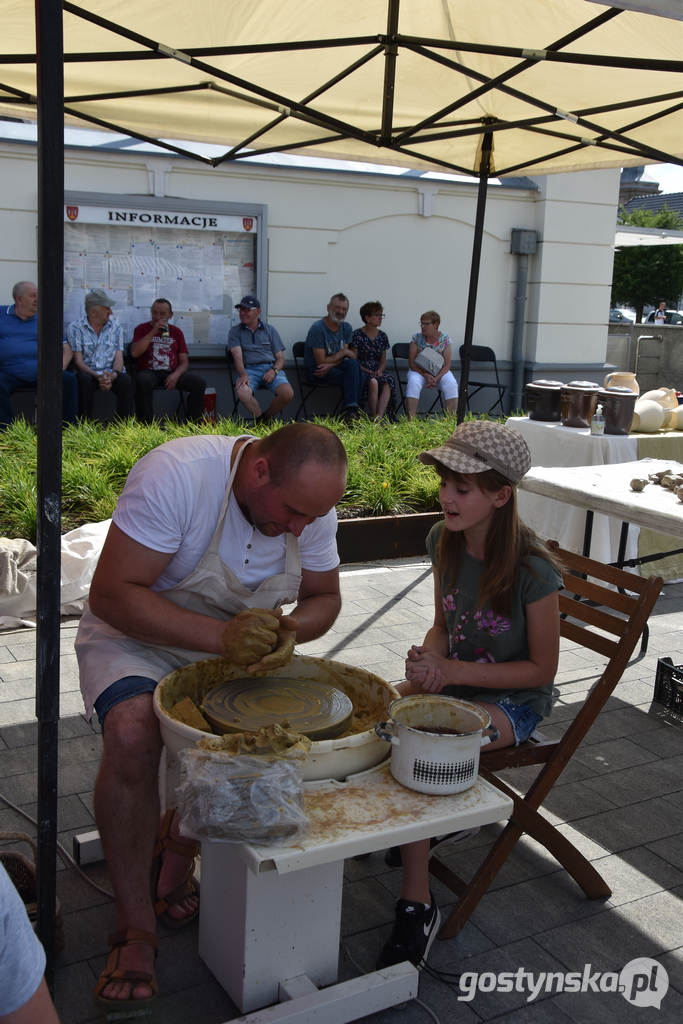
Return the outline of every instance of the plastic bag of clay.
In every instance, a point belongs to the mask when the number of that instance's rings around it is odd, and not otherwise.
[[[181,781],[176,793],[181,833],[212,839],[267,845],[271,844],[286,845],[304,836],[311,828],[304,810],[303,789],[303,757],[234,756],[224,752],[188,748],[180,751]]]

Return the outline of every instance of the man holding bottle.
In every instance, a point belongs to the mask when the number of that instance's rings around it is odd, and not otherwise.
[[[206,385],[202,377],[188,372],[189,360],[185,339],[182,331],[174,325],[169,324],[173,311],[170,301],[164,298],[157,298],[151,306],[151,320],[136,326],[130,348],[130,355],[136,362],[134,374],[136,417],[143,422],[151,423],[153,419],[152,395],[155,388],[162,386],[168,390],[177,389],[188,393],[188,418],[199,422],[202,416],[204,393]]]

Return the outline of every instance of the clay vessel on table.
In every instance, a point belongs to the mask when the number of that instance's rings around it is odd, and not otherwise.
[[[663,387],[662,388],[651,390],[640,396],[641,400],[652,400],[656,402],[666,409],[675,409],[678,405],[678,398],[675,389]]]
[[[626,388],[637,395],[639,395],[639,385],[636,378],[635,373],[624,371],[615,371],[605,376],[603,383],[604,389],[619,388]]]
[[[663,427],[665,418],[665,410],[659,403],[653,400],[642,397],[636,402],[631,430],[634,431],[648,433],[654,433]]]

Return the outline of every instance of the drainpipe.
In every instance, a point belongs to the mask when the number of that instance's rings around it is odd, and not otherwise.
[[[524,332],[526,295],[528,278],[529,256],[536,253],[538,236],[535,230],[515,228],[511,233],[511,247],[510,252],[518,256],[517,267],[517,276],[514,301],[514,315],[512,347],[513,374],[511,396],[511,410],[522,409],[522,403],[524,364]]]

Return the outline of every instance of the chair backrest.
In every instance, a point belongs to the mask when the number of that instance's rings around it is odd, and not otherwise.
[[[131,355],[131,348],[132,342],[127,342],[124,346],[123,351],[124,365],[127,373],[131,375],[135,374],[137,370],[137,359]]]
[[[302,341],[298,341],[293,343],[292,349],[294,360],[303,359],[305,350],[305,343]]]
[[[617,685],[634,651],[661,589],[662,579],[658,577],[643,578],[637,575],[560,548],[556,541],[549,541],[547,546],[562,563],[564,589],[559,596],[561,636],[608,659],[604,670],[561,740],[547,745],[544,753],[534,756],[532,743],[482,754],[482,764],[494,771],[511,763],[548,763],[528,792],[527,799],[533,794],[533,805],[539,806],[585,736]],[[525,758],[524,748],[531,750],[531,757]],[[553,769],[549,771],[551,761],[555,763]]]
[[[393,359],[399,359],[408,360],[409,356],[410,343],[399,342],[393,344],[391,348]]]
[[[493,349],[487,346],[475,345],[470,346],[470,362],[491,362],[496,364],[496,357]],[[462,363],[465,346],[461,345],[459,349],[459,354],[460,360]]]

